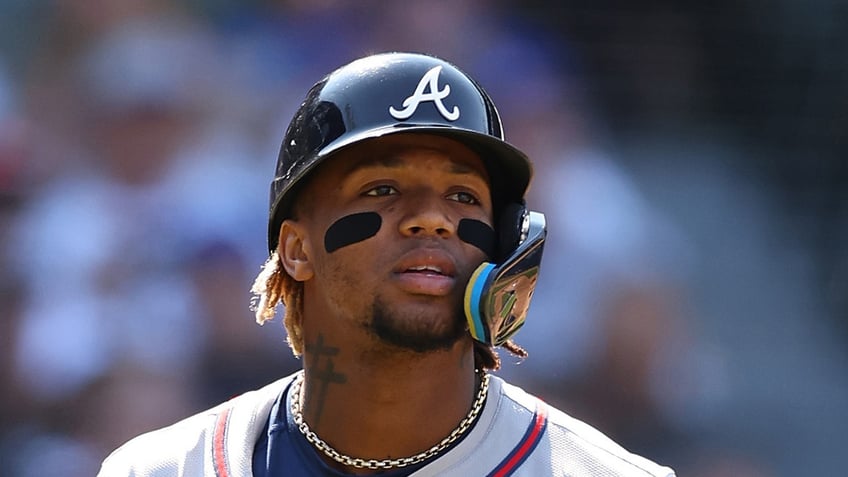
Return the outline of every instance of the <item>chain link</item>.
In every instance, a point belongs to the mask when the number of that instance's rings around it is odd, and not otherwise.
[[[480,387],[471,409],[468,414],[450,434],[437,444],[425,451],[415,455],[403,458],[382,460],[355,458],[338,452],[313,432],[305,422],[302,413],[302,386],[304,378],[303,371],[295,377],[292,389],[291,410],[295,424],[307,440],[316,448],[335,461],[349,467],[362,468],[374,470],[381,470],[404,467],[420,463],[436,455],[447,448],[470,428],[482,409],[486,399],[489,382],[489,374],[482,372]]]

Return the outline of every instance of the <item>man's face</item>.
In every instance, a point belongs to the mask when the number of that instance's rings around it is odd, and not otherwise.
[[[315,275],[304,283],[307,291],[304,307],[308,312],[312,299],[323,301],[322,307],[333,315],[354,321],[386,343],[417,351],[446,348],[466,335],[462,306],[465,287],[473,271],[487,256],[481,246],[459,232],[461,222],[474,225],[477,230],[492,231],[492,207],[488,179],[482,162],[478,156],[459,142],[438,136],[409,134],[400,134],[367,141],[350,147],[324,163],[301,193],[297,222],[303,224]]]

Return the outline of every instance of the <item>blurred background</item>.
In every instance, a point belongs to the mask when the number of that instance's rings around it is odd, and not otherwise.
[[[309,86],[336,67],[366,53],[390,50],[423,51],[446,57],[477,78],[500,107],[508,140],[527,151],[537,167],[529,205],[548,214],[549,233],[545,262],[528,322],[515,340],[531,352],[523,363],[504,353],[500,374],[594,425],[627,447],[694,477],[844,476],[844,448],[848,423],[848,132],[848,4],[834,0],[782,1],[523,1],[445,0],[414,2],[319,0],[0,0],[0,472],[4,476],[93,476],[107,453],[136,434],[162,426],[297,369],[279,321],[259,328],[248,308],[250,285],[264,259],[268,186],[285,127]]]

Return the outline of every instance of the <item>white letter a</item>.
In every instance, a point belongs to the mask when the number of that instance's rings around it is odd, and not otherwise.
[[[420,103],[427,101],[432,101],[435,105],[441,115],[448,121],[454,121],[458,119],[460,115],[459,107],[455,105],[449,112],[441,100],[445,98],[450,94],[450,85],[446,84],[441,91],[438,87],[438,79],[442,66],[435,66],[426,72],[420,80],[414,93],[403,101],[402,105],[405,109],[399,110],[390,105],[389,110],[390,114],[395,118],[400,120],[409,118],[414,114]],[[430,92],[425,92],[428,88]]]

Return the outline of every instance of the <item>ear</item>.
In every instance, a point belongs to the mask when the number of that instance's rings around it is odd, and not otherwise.
[[[312,252],[306,231],[304,225],[291,220],[285,220],[281,225],[277,251],[281,259],[282,264],[287,273],[297,281],[303,282],[312,278],[313,274],[313,265],[311,261]]]

